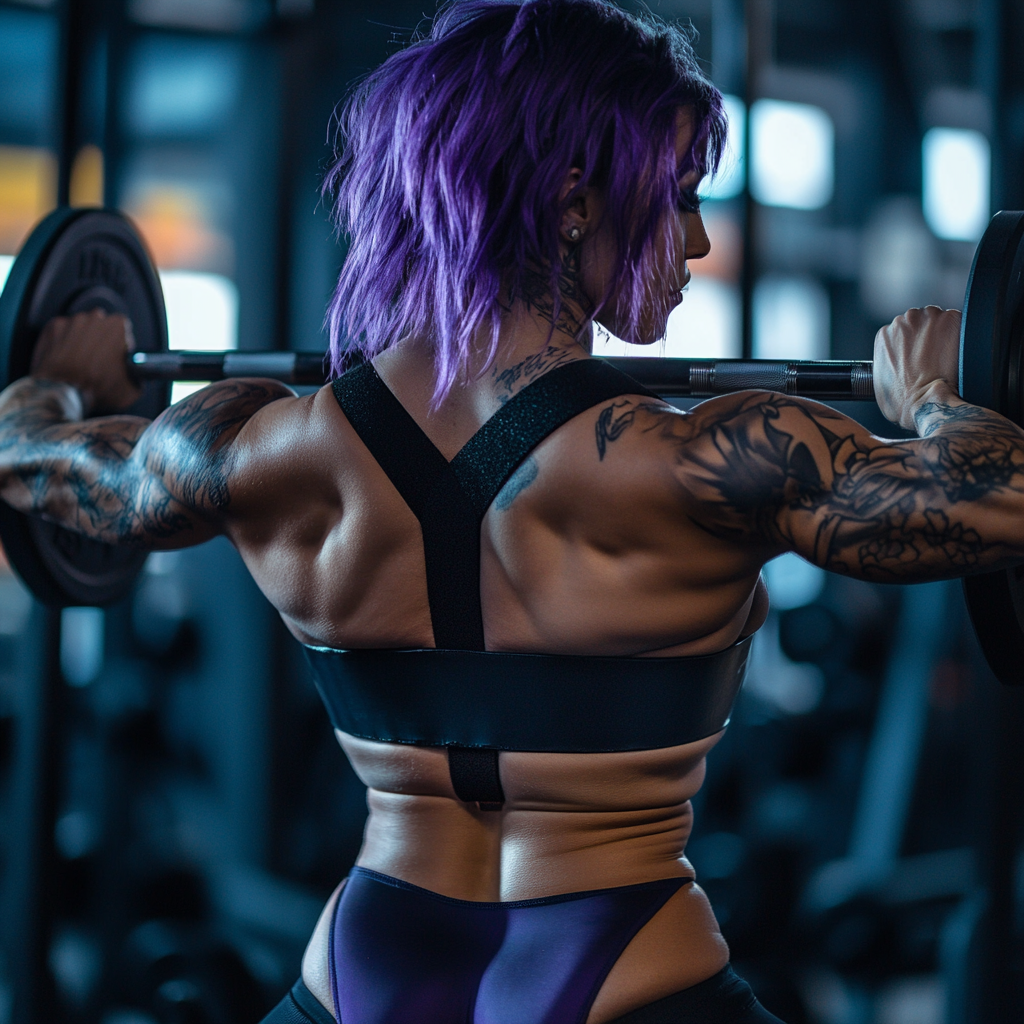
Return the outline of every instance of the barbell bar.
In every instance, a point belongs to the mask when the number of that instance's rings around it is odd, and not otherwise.
[[[749,389],[764,389],[823,401],[873,400],[872,363],[863,361],[802,361],[620,357],[607,357],[607,361],[651,390],[665,397],[708,397]],[[130,359],[130,373],[137,381],[213,381],[241,377],[268,377],[293,385],[323,385],[325,381],[325,355],[317,353],[296,352],[176,351],[134,353]]]
[[[325,360],[321,353],[168,351],[165,307],[159,280],[144,244],[130,221],[117,211],[58,209],[39,223],[15,260],[0,299],[0,389],[28,373],[39,332],[49,318],[100,308],[129,317],[137,345],[128,368],[143,385],[143,394],[129,412],[152,419],[167,406],[171,381],[209,381],[242,376],[272,377],[296,385],[325,383]],[[1021,346],[1024,324],[1024,211],[1002,211],[993,217],[975,253],[965,295],[960,342],[960,392],[968,402],[998,411],[1024,426],[1024,371]],[[0,502],[0,540],[13,567],[41,602],[56,606],[109,604],[129,594],[146,556],[137,549],[101,544],[39,518],[25,515]],[[753,388],[828,401],[873,399],[870,362],[688,359],[625,357],[608,360],[653,391],[667,397],[708,397]],[[1024,683],[1024,571],[1024,566],[964,578],[967,607],[988,663],[1004,683]]]

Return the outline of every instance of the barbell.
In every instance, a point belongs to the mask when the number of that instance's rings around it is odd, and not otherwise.
[[[60,209],[47,216],[32,232],[14,262],[0,299],[0,389],[28,373],[38,335],[48,319],[96,308],[129,317],[137,344],[128,369],[143,388],[142,396],[128,412],[152,419],[167,406],[171,381],[212,381],[241,376],[271,377],[295,385],[322,385],[326,379],[323,353],[168,351],[164,297],[147,249],[129,220],[117,211]],[[1002,211],[993,217],[975,253],[964,300],[960,347],[960,392],[967,401],[999,412],[1024,425],[1024,374],[1021,366],[1024,325],[1024,211]],[[0,540],[12,566],[40,601],[52,606],[111,604],[129,593],[147,555],[135,548],[102,544],[40,518],[23,514],[0,501]],[[654,358],[613,358],[608,361],[664,397],[710,397],[755,387],[829,402],[874,399],[870,361],[808,361]],[[964,578],[964,589],[971,618],[989,665],[1004,683],[1024,683],[1024,566]]]

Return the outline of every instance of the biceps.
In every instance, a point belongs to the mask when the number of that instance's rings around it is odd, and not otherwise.
[[[80,532],[110,543],[127,543],[149,547],[178,547],[201,542],[218,533],[218,508],[225,503],[224,465],[229,446],[223,445],[218,455],[203,449],[169,426],[174,420],[165,415],[152,422],[128,417],[99,418],[58,428],[66,434],[60,447],[67,455],[50,505],[61,506],[56,517]]]
[[[82,534],[107,543],[151,544],[166,541],[170,536],[184,532],[196,533],[199,522],[174,492],[164,474],[152,471],[138,456],[139,445],[150,426],[146,420],[124,416],[97,418],[82,422],[53,425],[35,433],[31,441],[20,445],[3,487],[3,499],[22,512],[44,516]]]

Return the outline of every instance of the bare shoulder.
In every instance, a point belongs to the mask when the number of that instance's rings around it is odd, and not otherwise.
[[[234,405],[240,421],[232,444],[229,477],[231,491],[230,518],[262,517],[266,513],[286,516],[289,508],[335,492],[338,465],[344,446],[329,387],[310,395],[297,396],[283,385],[270,381],[246,380],[232,383],[239,389],[235,397],[211,395],[204,401],[209,407],[225,399],[228,406]],[[217,418],[222,422],[232,419],[232,413],[226,408]],[[252,402],[251,410],[243,408]]]
[[[645,397],[624,395],[602,406],[599,410],[595,441],[602,460],[614,443],[629,432],[643,436],[663,453],[680,452],[680,446],[696,443],[720,447],[742,437],[760,446],[763,442],[754,439],[771,438],[778,449],[779,434],[798,443],[813,443],[833,433],[844,436],[866,432],[853,420],[820,403],[765,391],[746,391],[709,399],[685,411],[674,407],[666,402]]]

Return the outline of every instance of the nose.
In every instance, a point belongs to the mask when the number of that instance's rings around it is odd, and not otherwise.
[[[688,213],[686,227],[686,259],[701,259],[708,255],[711,249],[711,245],[701,215],[697,213]]]

